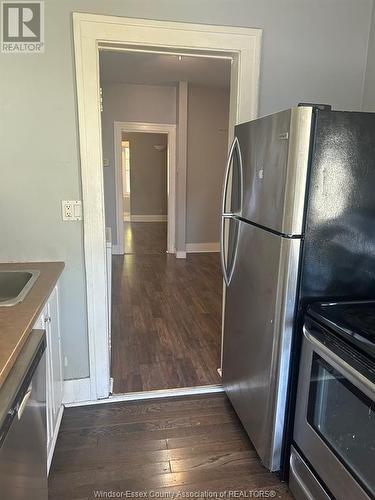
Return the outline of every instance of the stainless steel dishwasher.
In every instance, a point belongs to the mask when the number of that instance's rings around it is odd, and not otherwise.
[[[0,498],[10,500],[47,500],[48,496],[47,475],[46,427],[46,360],[45,351],[46,345],[45,332],[40,330],[33,330],[0,391]]]

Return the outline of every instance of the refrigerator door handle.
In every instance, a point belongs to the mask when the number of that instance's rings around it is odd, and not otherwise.
[[[233,141],[229,151],[228,158],[226,166],[224,179],[222,199],[222,208],[221,212],[223,217],[229,217],[233,215],[237,215],[241,216],[242,212],[243,198],[243,168],[242,157],[239,142],[236,136]],[[233,155],[237,149],[240,173],[240,211],[236,214],[226,212],[226,204],[230,174],[233,156]]]
[[[232,219],[235,223],[239,223],[238,219],[234,216],[230,214],[223,214],[221,218],[221,229],[220,246],[220,250],[221,264],[224,280],[227,287],[229,287],[234,271],[236,262],[238,249],[239,231],[236,232],[236,241],[233,259],[231,269],[228,271],[225,258],[225,234],[224,227],[226,219]]]
[[[243,169],[242,156],[238,138],[235,136],[230,148],[225,172],[223,189],[222,200],[221,234],[220,241],[220,246],[221,264],[224,280],[228,288],[234,272],[237,255],[238,243],[238,233],[236,233],[236,244],[231,268],[229,272],[228,271],[225,259],[225,230],[224,232],[225,219],[231,219],[236,220],[235,216],[241,216],[243,204]],[[240,174],[240,207],[239,212],[235,214],[226,212],[226,204],[231,168],[233,156],[236,150],[237,151]]]
[[[221,223],[220,242],[220,250],[221,264],[223,276],[225,283],[228,288],[229,284],[229,277],[227,271],[225,259],[225,247],[224,249],[225,244],[224,237],[225,239],[224,232],[225,219],[230,218],[232,217],[223,213],[221,219]]]
[[[238,214],[238,216],[242,217],[243,209],[244,189],[244,177],[243,166],[242,155],[239,141],[236,137],[236,146],[238,157],[240,172],[240,208]]]

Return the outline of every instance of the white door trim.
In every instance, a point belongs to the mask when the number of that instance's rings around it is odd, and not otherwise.
[[[99,49],[106,45],[120,47],[129,46],[176,52],[194,52],[232,57],[229,139],[233,137],[234,123],[247,121],[257,117],[261,42],[262,30],[258,29],[160,21],[80,13],[73,13],[74,42],[78,107],[83,206],[84,212],[84,253],[86,276],[88,335],[90,370],[90,394],[92,400],[108,398],[110,386],[110,365],[108,346],[108,315],[106,261],[106,248],[103,181],[99,70]]]
[[[178,85],[177,116],[177,129],[178,133],[177,138],[178,145],[177,158],[178,169],[177,198],[176,198],[178,217],[178,225],[176,228],[176,258],[186,258],[186,221],[187,209],[186,205],[187,201],[187,151],[188,115],[188,81],[180,81]]]
[[[149,123],[145,122],[122,122],[114,121],[114,142],[115,164],[116,192],[116,208],[117,230],[117,243],[114,247],[113,253],[118,254],[124,254],[123,204],[122,175],[121,148],[122,132],[137,132],[167,134],[168,138],[167,157],[167,173],[168,185],[167,189],[168,195],[168,211],[167,220],[168,224],[167,245],[168,253],[175,253],[175,245],[176,183],[176,124]]]

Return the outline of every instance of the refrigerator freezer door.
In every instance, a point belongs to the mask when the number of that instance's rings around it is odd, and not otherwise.
[[[239,142],[243,167],[243,187],[242,218],[280,233],[288,235],[298,235],[303,233],[303,219],[310,144],[312,113],[312,107],[298,107],[236,126],[235,135]]]
[[[226,391],[264,465],[271,470],[279,470],[282,444],[293,319],[295,307],[300,241],[299,239],[284,238],[244,222],[240,222],[237,256],[232,279],[226,293],[226,306],[224,330],[223,359],[223,383]]]

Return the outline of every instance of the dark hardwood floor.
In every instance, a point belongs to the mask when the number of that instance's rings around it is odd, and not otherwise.
[[[144,255],[151,254],[165,254],[167,249],[167,223],[160,222],[153,222],[149,223],[145,222],[138,223],[130,222],[124,222],[124,244],[125,254],[140,254]]]
[[[120,393],[195,386],[220,383],[217,369],[220,365],[222,289],[219,255],[214,253],[188,255],[186,260],[165,253],[166,223],[127,223],[125,230],[128,250],[134,252],[123,256],[113,256],[112,331],[112,376],[114,380],[114,393]]]
[[[129,498],[137,492],[144,492],[145,498],[175,498],[188,492],[193,493],[195,498],[203,498],[206,491],[206,498],[213,498],[207,492],[228,492],[220,498],[230,498],[228,491],[247,493],[247,498],[251,498],[249,491],[266,491],[267,498],[292,499],[287,486],[279,481],[276,475],[268,472],[261,464],[225,394],[214,394],[189,397],[139,401],[135,402],[107,404],[66,409],[58,439],[49,479],[49,500],[85,500],[97,498]],[[113,496],[99,496],[96,492],[114,492]],[[253,493],[253,498],[264,498],[258,494]]]

